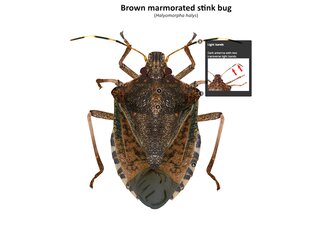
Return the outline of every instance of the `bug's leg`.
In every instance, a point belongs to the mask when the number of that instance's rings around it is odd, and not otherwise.
[[[221,189],[220,188],[220,185],[216,178],[211,172],[215,159],[217,152],[218,147],[220,140],[224,122],[224,117],[222,113],[220,112],[214,112],[212,113],[198,115],[198,121],[206,121],[220,119],[220,121],[217,136],[213,152],[209,163],[206,170],[209,176],[215,181],[217,186],[217,190]]]
[[[184,46],[184,50],[187,55],[189,58],[191,62],[191,64],[175,76],[176,79],[180,80],[188,74],[193,70],[194,70],[195,66],[195,62],[190,52],[189,47],[193,42],[194,38],[195,40],[196,35],[194,32],[193,35],[192,39],[188,42],[186,46]]]
[[[201,84],[205,84],[206,81],[204,80],[197,80],[199,81],[195,81],[190,84],[190,86],[195,87],[199,86]],[[212,82],[210,80],[207,81]]]
[[[91,117],[95,117],[104,119],[109,120],[113,120],[114,118],[114,114],[101,111],[93,110],[91,110],[88,114],[87,116],[89,128],[91,136],[92,143],[96,159],[99,169],[99,170],[95,175],[91,181],[90,183],[90,187],[93,188],[93,184],[95,179],[103,172],[104,168],[103,164],[100,158],[97,147],[93,128],[92,121]]]
[[[233,82],[245,76],[246,75],[242,75],[232,80],[227,82],[226,84],[228,85]],[[245,84],[244,82],[243,86]]]
[[[101,83],[106,83],[108,82],[113,83],[117,86],[121,86],[124,84],[120,81],[115,79],[97,79],[96,82],[100,90],[102,88]]]
[[[119,65],[121,69],[131,77],[134,79],[140,76],[131,69],[123,63],[126,57],[132,49],[132,47],[130,43],[126,40],[123,34],[123,30],[120,34],[127,46],[127,47],[124,53],[119,61]]]
[[[244,85],[248,82],[246,82],[242,84],[236,84],[228,85],[232,87],[235,86],[239,86],[239,87]]]

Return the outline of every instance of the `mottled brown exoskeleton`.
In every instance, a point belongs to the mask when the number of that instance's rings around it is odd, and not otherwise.
[[[235,64],[228,69],[222,74],[214,74],[209,71],[209,73],[213,75],[214,78],[211,83],[209,80],[208,89],[210,91],[231,91],[231,88],[234,86],[242,86],[246,84],[247,82],[242,83],[244,84],[230,84],[233,82],[245,76],[246,75],[242,75],[232,80],[225,83],[222,78],[223,75],[235,66],[238,65],[243,66],[239,64]]]
[[[196,65],[188,47],[203,40],[193,42],[196,35],[195,33],[190,41],[183,47],[173,52],[166,57],[162,52],[151,52],[147,57],[139,51],[133,48],[121,33],[124,42],[100,36],[91,36],[97,38],[111,40],[126,46],[126,49],[119,62],[119,67],[133,79],[126,84],[116,79],[97,79],[97,84],[101,89],[101,83],[110,82],[117,86],[111,91],[114,98],[114,114],[96,110],[91,110],[88,115],[88,120],[92,142],[97,162],[100,170],[89,183],[92,188],[94,180],[103,172],[104,168],[97,149],[92,122],[92,117],[100,118],[114,121],[113,131],[111,135],[111,141],[112,155],[118,174],[126,186],[142,203],[154,209],[160,208],[170,199],[174,198],[184,187],[193,174],[197,162],[199,158],[199,152],[201,141],[197,122],[220,119],[219,127],[215,144],[210,161],[207,167],[207,172],[216,183],[219,190],[220,185],[211,171],[216,155],[224,121],[224,117],[221,112],[214,112],[198,116],[198,101],[202,93],[195,87],[205,82],[202,80],[187,84],[180,80],[193,70]],[[169,56],[183,49],[190,60],[191,64],[175,76],[167,65]],[[139,75],[123,63],[126,57],[132,49],[144,56],[146,63]],[[86,37],[80,37],[71,40],[81,39]]]

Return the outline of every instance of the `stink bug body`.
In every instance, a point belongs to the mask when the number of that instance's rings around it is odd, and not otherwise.
[[[231,88],[234,86],[242,86],[246,84],[248,82],[244,82],[243,84],[230,84],[233,82],[245,76],[244,74],[230,81],[226,82],[223,81],[222,76],[223,75],[235,66],[238,66],[239,70],[240,68],[240,71],[243,66],[240,64],[235,64],[228,69],[222,74],[214,74],[210,72],[209,73],[213,75],[214,78],[213,81],[208,84],[208,90],[213,91],[231,91]]]
[[[118,174],[128,189],[144,204],[154,209],[160,208],[170,199],[174,198],[184,187],[193,174],[199,155],[201,141],[197,123],[201,121],[220,119],[216,142],[208,167],[207,172],[217,185],[217,189],[220,189],[219,183],[211,172],[221,135],[224,119],[222,113],[216,112],[198,115],[198,101],[202,93],[195,87],[205,82],[202,80],[187,84],[180,80],[194,69],[195,63],[188,47],[203,40],[194,41],[195,33],[190,41],[183,47],[174,51],[166,57],[162,52],[151,52],[148,57],[130,45],[121,32],[124,42],[100,36],[91,36],[97,38],[112,40],[127,47],[119,62],[120,68],[134,79],[126,83],[113,79],[97,79],[97,84],[101,89],[101,83],[112,82],[117,86],[111,91],[114,98],[114,114],[95,110],[91,110],[88,115],[88,121],[95,155],[100,170],[89,183],[92,188],[94,180],[102,173],[104,168],[97,149],[92,122],[92,117],[102,118],[114,121],[113,131],[111,135],[111,141],[112,155]],[[180,50],[184,50],[190,60],[191,64],[175,76],[167,65],[169,57]],[[140,71],[140,76],[122,62],[132,49],[144,57],[146,64]],[[80,37],[71,40],[81,39],[86,37]]]

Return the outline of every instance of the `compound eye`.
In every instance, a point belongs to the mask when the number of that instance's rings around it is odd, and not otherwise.
[[[144,68],[141,68],[140,72],[142,75],[146,75],[147,74],[147,70],[146,67],[142,67]]]
[[[166,67],[165,70],[165,74],[168,75],[172,74],[172,70],[170,68]]]

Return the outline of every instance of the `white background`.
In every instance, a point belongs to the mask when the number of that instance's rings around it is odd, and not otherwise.
[[[324,86],[323,69],[324,41],[322,36],[324,17],[320,1],[219,1],[196,1],[202,3],[232,5],[232,13],[207,12],[199,14],[199,19],[158,19],[148,12],[120,13],[118,1],[17,1],[1,1],[0,8],[0,84],[1,119],[0,130],[0,227],[0,237],[204,237],[318,237],[324,237],[325,204],[324,181]],[[193,178],[177,198],[158,210],[147,208],[127,191],[116,173],[110,153],[109,140],[112,125],[110,121],[94,120],[100,152],[105,165],[105,172],[97,180],[92,191],[87,185],[97,169],[85,116],[89,109],[98,109],[112,112],[112,97],[110,92],[114,85],[107,84],[99,91],[95,82],[95,78],[116,78],[125,82],[131,79],[118,68],[118,60],[124,51],[123,47],[113,42],[92,39],[70,42],[70,38],[91,34],[101,35],[119,39],[121,29],[134,47],[146,53],[156,50],[169,53],[185,44],[195,31],[199,38],[222,37],[253,41],[253,97],[202,97],[200,101],[200,113],[223,111],[226,121],[214,171],[222,187],[217,193],[214,182],[204,172],[210,158],[217,129],[217,121],[205,122],[200,125],[202,143],[200,159]],[[187,83],[204,78],[204,45],[194,45],[191,50],[197,64],[196,70],[185,78]],[[190,63],[183,52],[170,58],[169,65],[176,73]],[[133,70],[139,70],[144,63],[141,56],[133,52],[126,62]],[[164,1],[164,4],[194,4],[194,1]],[[149,1],[153,5],[162,1]],[[131,5],[132,0],[122,2]]]

